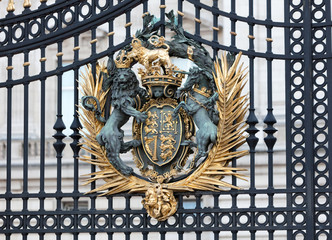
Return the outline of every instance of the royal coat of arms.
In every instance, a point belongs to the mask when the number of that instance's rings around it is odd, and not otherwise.
[[[97,64],[97,76],[93,76],[90,66],[82,76],[83,80],[81,86],[83,94],[81,119],[85,127],[82,147],[94,156],[82,156],[81,160],[97,165],[101,170],[94,173],[87,183],[101,179],[105,180],[105,184],[90,192],[99,192],[103,195],[128,191],[133,192],[145,192],[146,196],[142,202],[151,217],[164,221],[176,212],[177,204],[173,191],[216,190],[236,187],[222,180],[225,175],[243,176],[235,169],[227,166],[231,160],[245,155],[248,151],[235,151],[245,140],[245,128],[244,117],[247,107],[247,98],[242,92],[246,75],[239,64],[241,53],[236,57],[222,55],[220,60],[214,62],[205,48],[192,39],[186,37],[182,28],[177,25],[174,14],[171,12],[165,15],[170,19],[167,25],[175,34],[170,41],[159,35],[152,21],[153,16],[146,14],[144,18],[144,28],[134,35],[130,44],[119,51],[115,59],[110,58],[106,67]],[[171,57],[188,59],[196,65],[186,72],[174,65]],[[140,173],[141,177],[121,159],[121,154],[132,151],[133,159]],[[134,118],[132,126],[132,140],[125,142],[122,127],[129,121],[130,117]],[[134,64],[139,64],[137,74],[131,69]]]

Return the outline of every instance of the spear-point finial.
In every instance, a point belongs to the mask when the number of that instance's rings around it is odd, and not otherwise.
[[[29,0],[24,0],[23,7],[26,8],[30,8],[31,6],[31,1]]]
[[[6,10],[8,11],[6,12],[13,12],[15,10],[14,1],[15,0],[9,0],[8,5]]]

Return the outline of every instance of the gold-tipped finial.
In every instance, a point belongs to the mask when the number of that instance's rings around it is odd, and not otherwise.
[[[29,0],[24,0],[23,7],[26,8],[30,8],[31,6],[31,1]]]
[[[14,1],[15,0],[9,0],[8,5],[6,10],[8,11],[6,12],[13,12],[15,10]]]

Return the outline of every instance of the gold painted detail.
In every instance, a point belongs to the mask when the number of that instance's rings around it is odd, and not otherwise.
[[[44,58],[40,58],[40,62],[43,62],[47,60],[47,58],[43,57]]]
[[[256,38],[252,35],[248,35],[248,38],[254,40]]]
[[[113,30],[111,33],[110,31],[107,35],[107,36],[111,36],[115,34],[115,32]]]
[[[237,36],[237,33],[232,31],[229,33],[234,36]]]
[[[159,7],[162,9],[166,8],[168,6],[164,5],[160,5]]]
[[[152,50],[148,49],[143,46],[142,45],[141,41],[134,36],[134,37],[131,44],[133,48],[131,52],[127,53],[129,58],[133,58],[136,60],[145,67],[145,71],[148,73],[152,71],[152,67],[154,62],[156,61],[158,62],[154,65],[161,67],[161,66],[165,67],[167,73],[167,71],[169,71],[172,65],[168,52],[169,51],[169,47],[165,42],[165,41],[164,37],[160,37],[156,35],[154,35],[150,37],[149,42],[156,47],[160,47],[164,46],[165,48],[152,49]]]
[[[132,24],[132,22],[129,22],[125,24],[125,28],[130,27]]]
[[[213,26],[212,29],[216,31],[217,31],[221,30],[217,27]]]
[[[99,171],[87,175],[86,184],[89,184],[98,180],[104,180],[105,182],[87,193],[99,193],[99,195],[107,195],[125,192],[132,192],[146,193],[143,203],[150,216],[161,221],[165,220],[176,212],[176,201],[173,195],[173,191],[192,191],[196,190],[213,191],[219,191],[229,189],[239,189],[239,187],[233,185],[222,179],[226,176],[233,176],[241,179],[245,179],[243,174],[237,172],[245,169],[235,168],[228,166],[232,159],[241,157],[247,154],[248,150],[232,151],[232,149],[237,148],[246,142],[245,130],[246,130],[245,118],[248,107],[248,99],[247,95],[242,93],[246,80],[247,72],[240,63],[241,52],[236,58],[232,66],[228,67],[225,53],[221,57],[221,63],[216,62],[214,68],[215,68],[214,79],[219,97],[217,101],[217,107],[219,114],[220,120],[218,124],[218,134],[216,142],[213,146],[204,162],[188,176],[181,180],[165,184],[161,184],[169,175],[176,174],[176,170],[172,169],[166,174],[160,175],[156,175],[153,170],[147,170],[147,175],[154,175],[160,184],[151,185],[151,182],[140,178],[133,175],[129,176],[124,176],[114,168],[108,159],[106,151],[104,147],[99,145],[96,139],[96,135],[100,132],[104,124],[96,120],[95,115],[91,112],[82,108],[82,113],[80,119],[84,127],[82,131],[82,147],[88,154],[80,157],[80,160],[99,167]],[[82,74],[81,88],[83,96],[94,96],[100,103],[102,111],[104,111],[107,93],[102,90],[103,75],[101,73],[104,69],[98,65],[96,71],[97,76],[93,76],[91,67],[88,67],[86,72]],[[164,134],[165,138],[169,135]]]
[[[172,112],[170,111],[166,111],[165,113],[162,109],[161,114],[162,118],[161,120],[161,124],[162,128],[161,129],[161,133],[164,132],[169,132],[171,131],[175,133],[175,134],[179,133],[177,131],[177,120],[173,120],[172,116]]]
[[[156,112],[154,112],[148,111],[147,113],[148,117],[145,122],[146,126],[145,124],[144,130],[146,134],[152,133],[150,134],[156,134],[158,133],[157,128],[158,128],[158,124],[156,120],[159,119]]]
[[[172,134],[178,135],[180,131],[182,134],[181,119],[180,122],[180,129],[178,129],[179,119],[173,119],[172,115],[173,111],[171,110],[160,110],[160,116],[155,109],[162,108],[165,106],[171,106],[175,108],[177,104],[176,99],[166,98],[160,99],[152,99],[144,105],[141,110],[147,113],[147,118],[142,126],[141,134],[133,133],[134,136],[141,135],[141,140],[143,144],[145,152],[151,161],[156,165],[161,166],[170,162],[174,157],[179,149],[182,136],[180,136],[178,144],[175,138]]]
[[[80,48],[81,47],[77,46],[73,48],[73,52],[74,51],[80,50]]]
[[[183,17],[185,14],[182,12],[178,10],[177,12],[179,15]]]
[[[170,134],[167,136],[162,135],[160,136],[161,144],[160,148],[161,150],[161,155],[160,155],[164,162],[170,158],[171,158],[175,150],[176,150],[174,146],[176,142],[176,141],[172,135]]]
[[[193,56],[193,52],[194,54],[192,46],[190,46],[188,45],[187,51],[188,59],[192,61],[194,61]]]
[[[9,70],[13,70],[15,68],[13,66],[9,66],[5,69]]]
[[[126,55],[124,50],[121,50],[120,56],[119,54],[115,60],[114,60],[117,67],[118,68],[129,68],[131,63],[132,63],[133,59],[132,58],[128,58]]]
[[[197,23],[201,24],[201,20],[197,18],[194,18],[194,19]]]
[[[158,136],[156,135],[151,138],[149,138],[145,136],[144,138],[145,144],[145,148],[147,152],[151,157],[152,155],[152,160],[154,161],[158,161],[157,154],[157,144]],[[153,143],[153,145],[151,148],[151,143]]]
[[[31,1],[29,0],[24,0],[23,7],[26,8],[30,8],[31,6]]]
[[[143,46],[141,40],[133,36],[133,39],[131,43],[132,50],[126,53],[122,51],[116,60],[115,59],[117,66],[125,67],[129,67],[131,62],[134,60],[139,62],[145,68],[139,68],[138,73],[141,78],[143,86],[157,85],[173,85],[180,86],[183,79],[185,75],[181,73],[180,69],[173,65],[170,58],[169,53],[169,46],[166,44],[164,36],[160,36],[154,35],[149,38],[148,42],[156,48],[154,49],[148,49]]]
[[[163,148],[163,156],[162,161],[167,164],[168,161],[171,161],[169,152],[171,151],[173,157],[178,149],[174,150],[175,146],[166,146],[175,141],[168,136],[173,132],[182,132],[181,127],[177,130],[178,124],[178,119],[172,119],[171,116],[172,111],[166,111],[160,110],[160,121],[156,122],[161,124],[157,129],[160,136],[157,138],[151,134],[142,137],[141,130],[141,125],[134,121],[132,130],[134,139],[143,141],[144,148],[151,160],[157,164],[157,160],[152,160],[157,158],[159,156],[153,155],[158,153],[154,152],[157,141],[160,141],[160,153]],[[178,164],[178,169],[184,166],[189,156],[188,150],[184,149],[180,158],[180,162],[171,165],[171,169],[163,174],[160,174],[152,169],[147,169],[143,170],[143,163],[140,158],[139,153],[134,150],[132,151],[136,165],[140,170],[143,176],[150,178],[153,181],[162,180],[161,182],[166,181],[180,173],[175,168]],[[152,128],[153,124],[151,123],[158,117],[150,109],[154,106],[161,109],[163,106],[168,105],[176,107],[178,102],[174,99],[168,98],[160,98],[158,99],[151,99],[139,110],[147,113],[148,117],[144,123],[149,127],[144,126],[143,130],[145,131]],[[180,114],[183,120],[184,126],[184,137],[187,141],[192,137],[192,133],[194,133],[194,124],[191,117],[181,108],[180,110]],[[162,143],[164,147],[161,147]]]
[[[146,12],[142,14],[142,18],[143,18],[148,15],[149,15],[149,12]]]
[[[186,111],[181,108],[180,110],[180,114],[184,120],[185,128],[185,139],[188,140],[192,137],[192,134],[194,127],[192,123],[192,121],[190,121],[190,119]]]
[[[144,128],[145,134],[150,134],[155,136],[149,137],[145,136],[144,139],[145,144],[144,145],[147,152],[152,158],[153,161],[158,161],[157,154],[157,150],[158,130],[157,130],[159,125],[158,124],[157,120],[159,119],[156,112],[154,112],[148,111],[147,113],[148,117],[145,122],[145,124]]]
[[[90,44],[96,43],[98,40],[99,39],[94,39],[90,41]]]
[[[59,52],[55,55],[58,57],[63,56],[63,52]]]
[[[211,90],[207,90],[207,89],[206,87],[198,88],[199,87],[195,85],[193,89],[193,91],[194,91],[208,98],[211,97],[212,92]]]
[[[15,11],[14,0],[9,0],[8,5],[6,10],[8,11],[6,12],[11,12]]]
[[[142,201],[142,203],[144,207],[147,211],[150,216],[158,220],[159,221],[165,221],[177,211],[177,202],[173,194],[173,192],[174,191],[163,188],[163,185],[159,184],[155,184],[157,185],[150,186],[145,193],[145,197]]]
[[[266,38],[266,41],[269,42],[273,42],[273,39],[271,38]]]
[[[188,93],[187,93],[189,98],[205,109],[208,111],[207,107],[199,101],[193,96],[192,95],[190,92]]]
[[[30,64],[30,62],[24,62],[23,64],[24,68],[25,66],[29,66]]]

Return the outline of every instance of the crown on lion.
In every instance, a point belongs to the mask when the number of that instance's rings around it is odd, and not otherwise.
[[[126,50],[121,50],[121,52],[119,53],[114,61],[116,65],[117,68],[130,68],[131,63],[133,62],[133,58],[128,57],[128,56],[125,51]]]

